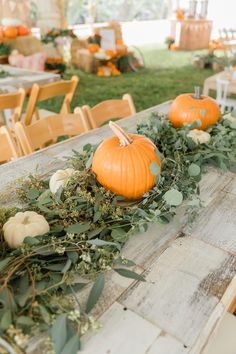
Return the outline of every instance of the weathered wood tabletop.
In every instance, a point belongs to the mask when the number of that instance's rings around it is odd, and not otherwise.
[[[108,272],[106,276],[107,280],[103,294],[93,312],[103,327],[96,333],[89,333],[84,336],[84,354],[203,354],[208,341],[231,302],[236,293],[236,190],[236,175],[209,168],[200,183],[201,197],[205,205],[190,231],[184,225],[184,209],[179,207],[178,214],[169,225],[151,225],[146,233],[133,236],[126,245],[123,251],[124,256],[136,262],[135,271],[146,276],[146,283],[140,283],[131,279],[124,278],[113,272]],[[79,150],[86,143],[98,144],[104,137],[112,134],[107,126],[63,142],[13,162],[0,166],[0,197],[9,183],[15,183],[16,179],[32,172],[44,173],[51,172],[65,165],[64,157],[72,154],[72,149]],[[119,121],[120,125],[130,131],[134,130],[137,122],[144,119],[153,111],[168,112],[169,103],[165,103],[126,119]],[[2,202],[10,204],[13,196]],[[33,345],[29,353],[37,352]]]
[[[29,70],[20,68],[13,67],[9,65],[0,65],[0,71],[4,71],[9,73],[9,76],[4,78],[0,78],[0,88],[10,92],[18,89],[19,88],[23,88],[27,90],[31,89],[31,88],[34,83],[38,83],[39,85],[43,85],[49,83],[60,80],[60,75],[52,73]]]

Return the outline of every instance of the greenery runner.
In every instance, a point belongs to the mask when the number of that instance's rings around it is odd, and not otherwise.
[[[100,296],[104,287],[104,273],[111,270],[123,276],[142,281],[146,280],[133,271],[134,261],[123,258],[121,252],[123,246],[131,235],[147,231],[149,223],[166,223],[170,222],[180,204],[185,203],[188,222],[191,222],[201,206],[199,195],[199,182],[208,164],[213,165],[227,171],[236,172],[236,118],[230,115],[214,126],[208,128],[207,133],[196,130],[198,122],[180,129],[174,129],[165,117],[155,114],[137,127],[137,132],[150,138],[156,146],[162,159],[161,175],[157,164],[152,163],[150,168],[155,177],[155,185],[142,199],[133,205],[124,203],[122,198],[111,193],[100,186],[90,168],[96,146],[85,145],[82,152],[77,152],[66,162],[68,175],[67,181],[52,193],[52,183],[47,176],[30,176],[17,188],[16,208],[0,208],[0,336],[14,347],[25,351],[30,336],[46,333],[48,340],[43,343],[47,346],[47,352],[66,353],[75,353],[80,347],[80,338],[89,328],[96,329],[99,325],[90,313]],[[3,237],[3,225],[19,211],[33,211],[43,216],[51,229],[42,236],[24,238],[24,243],[13,249],[9,248]],[[91,286],[87,301],[81,301],[80,291]]]

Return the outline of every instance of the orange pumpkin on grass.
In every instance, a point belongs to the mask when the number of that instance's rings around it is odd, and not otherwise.
[[[92,170],[96,175],[98,182],[104,187],[114,193],[122,196],[129,200],[137,200],[142,198],[143,194],[149,191],[155,184],[155,177],[151,172],[150,167],[151,163],[156,163],[160,168],[161,162],[156,152],[156,148],[152,141],[142,135],[134,134],[128,134],[114,122],[110,122],[109,125],[115,134],[115,136],[105,139],[97,149],[94,155],[92,165]]]
[[[29,35],[30,31],[28,27],[26,26],[22,26],[24,25],[18,27],[18,35],[20,36],[24,36]]]
[[[17,37],[18,33],[18,31],[16,27],[7,27],[5,28],[4,29],[4,35],[6,38],[13,39]]]
[[[184,126],[184,124],[191,124],[197,120],[200,120],[201,124],[197,129],[206,130],[208,126],[216,124],[220,118],[221,115],[219,106],[215,100],[207,96],[200,95],[200,88],[195,86],[195,93],[190,93],[179,95],[173,102],[170,108],[169,117],[172,124],[175,128],[180,128]]]

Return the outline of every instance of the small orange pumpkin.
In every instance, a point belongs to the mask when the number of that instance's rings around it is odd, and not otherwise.
[[[115,57],[117,53],[113,50],[109,49],[107,49],[106,51],[105,49],[105,54],[109,57],[114,58]]]
[[[99,51],[100,47],[98,44],[92,43],[88,45],[88,48],[91,54],[92,53],[93,54]]]
[[[18,33],[18,31],[16,27],[7,27],[5,28],[4,29],[4,35],[6,38],[13,39],[17,37]]]
[[[114,122],[110,122],[109,125],[115,134],[115,136],[105,139],[97,149],[94,155],[92,165],[92,170],[96,175],[97,179],[102,186],[114,193],[122,196],[129,200],[136,200],[142,198],[143,194],[151,189],[155,183],[155,177],[150,170],[150,165],[152,162],[156,162],[160,168],[161,162],[156,153],[156,147],[149,139],[141,135],[135,134],[128,134]]]
[[[200,88],[195,86],[195,93],[190,93],[179,95],[173,102],[170,108],[169,117],[172,124],[175,128],[181,128],[184,124],[188,123],[190,124],[197,120],[201,120],[201,126],[197,127],[197,128],[202,130],[206,130],[209,125],[213,125],[217,123],[221,116],[220,109],[216,101],[210,97],[206,96],[200,95]]]
[[[176,19],[181,20],[183,20],[185,18],[185,14],[183,9],[177,9],[175,13],[176,15]]]
[[[24,25],[18,27],[18,35],[20,36],[24,36],[29,35],[30,31],[27,26],[22,26]]]

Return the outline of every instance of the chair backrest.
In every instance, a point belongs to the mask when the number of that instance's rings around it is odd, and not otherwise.
[[[17,92],[6,94],[1,94],[0,97],[0,111],[3,110],[9,109],[13,111],[12,115],[11,116],[11,122],[13,126],[18,120],[19,122],[21,115],[24,101],[25,97],[25,90],[21,88]]]
[[[230,99],[228,98],[229,94],[229,81],[227,80],[218,78],[216,81],[216,85],[217,91],[216,96],[216,100],[220,106],[221,108],[221,112],[224,113],[226,108],[229,110],[231,110],[235,108],[236,104],[236,100],[234,99]]]
[[[29,125],[25,125],[21,122],[16,123],[15,128],[14,126],[16,136],[21,146],[22,150],[26,155],[31,153],[50,144],[55,142],[58,137],[63,136],[74,136],[85,132],[89,130],[89,126],[86,119],[83,114],[82,110],[79,107],[74,114],[61,114],[49,116],[44,118]]]
[[[119,119],[127,117],[136,113],[136,110],[132,98],[129,94],[125,94],[120,100],[115,99],[113,100],[107,100],[102,102],[91,108],[87,105],[82,107],[84,113],[88,120],[90,124],[91,128],[96,128],[102,125],[109,120]]]
[[[40,119],[39,113],[36,107],[37,103],[51,98],[61,96],[65,96],[63,103],[61,107],[60,114],[70,113],[70,105],[74,95],[77,86],[79,81],[79,76],[72,76],[71,80],[65,80],[52,83],[41,86],[35,83],[32,88],[31,91],[26,111],[24,119],[25,126],[31,124],[33,116],[35,113],[36,119]]]
[[[228,95],[228,90],[229,82],[230,81],[218,78],[217,78],[216,82],[217,90],[216,100],[220,102],[219,103],[226,100]]]
[[[7,162],[11,160],[15,159],[20,156],[16,145],[11,133],[10,132],[6,126],[2,126],[1,128],[0,126],[0,164],[4,162]]]

